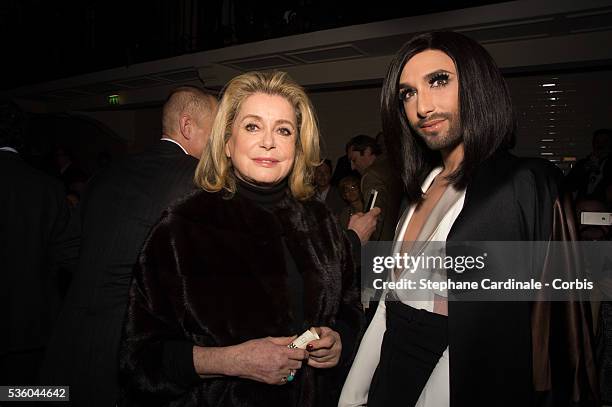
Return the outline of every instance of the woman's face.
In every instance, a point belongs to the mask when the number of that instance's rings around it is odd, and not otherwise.
[[[235,173],[240,178],[246,181],[261,184],[275,184],[287,177],[291,170],[294,162],[297,136],[297,127],[295,109],[283,96],[255,93],[244,100],[233,123],[231,136],[226,144],[225,151],[227,156],[231,159]]]
[[[342,198],[349,203],[355,202],[361,199],[361,194],[360,189],[358,184],[354,182],[348,182],[344,184],[343,183],[341,192],[342,194]]]

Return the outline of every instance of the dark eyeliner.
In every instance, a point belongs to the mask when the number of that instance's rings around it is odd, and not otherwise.
[[[429,84],[432,85],[439,81],[445,82],[441,84],[441,86],[445,86],[448,82],[449,78],[449,74],[441,72],[436,74],[429,80]]]
[[[399,89],[399,97],[400,101],[404,101],[406,97],[407,94],[412,91],[412,89],[407,87],[406,87]]]

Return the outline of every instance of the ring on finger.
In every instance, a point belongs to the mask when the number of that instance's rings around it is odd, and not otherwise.
[[[288,381],[288,377],[284,376],[282,376],[280,381],[282,385],[286,384]]]
[[[290,382],[294,380],[296,372],[295,370],[291,369],[289,372],[289,374],[286,379],[287,382]]]

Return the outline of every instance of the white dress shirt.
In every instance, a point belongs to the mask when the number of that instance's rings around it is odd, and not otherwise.
[[[370,384],[375,370],[378,366],[383,338],[386,328],[386,320],[385,295],[383,294],[377,308],[375,315],[364,336],[342,391],[338,406],[344,407],[367,406],[367,401]],[[449,359],[447,347],[434,369],[416,404],[417,407],[442,407],[449,406]],[[445,241],[452,226],[463,207],[465,196],[465,189],[457,201],[453,204],[429,239],[431,241]],[[415,205],[411,205],[404,213],[397,226],[394,241],[393,253],[398,253],[401,249],[405,233],[415,209]],[[402,299],[402,303],[415,308],[433,312],[435,292],[430,291],[426,300]],[[436,176],[441,172],[443,168],[439,167],[432,170],[422,185],[422,191],[427,191]]]

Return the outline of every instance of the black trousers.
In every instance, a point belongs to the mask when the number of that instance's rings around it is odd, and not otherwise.
[[[386,330],[383,339],[379,364],[374,374],[368,396],[368,407],[409,406],[415,405],[433,370],[448,345],[447,317],[408,306],[396,300],[391,291],[387,296],[385,303],[386,307]]]

